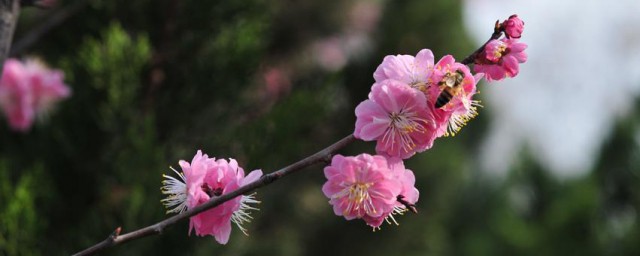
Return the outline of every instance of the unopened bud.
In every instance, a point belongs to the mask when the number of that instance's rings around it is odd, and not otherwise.
[[[520,38],[522,33],[524,29],[524,23],[516,14],[512,15],[506,20],[502,23],[502,27],[503,27],[507,37],[510,38]]]

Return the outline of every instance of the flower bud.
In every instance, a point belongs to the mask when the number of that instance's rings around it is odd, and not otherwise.
[[[505,32],[507,37],[510,38],[520,38],[522,33],[524,29],[524,23],[516,14],[512,15],[506,20],[502,23]]]

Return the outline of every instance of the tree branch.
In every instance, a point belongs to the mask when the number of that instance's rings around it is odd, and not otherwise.
[[[159,235],[167,228],[178,222],[217,206],[238,196],[243,195],[272,183],[282,177],[293,173],[320,162],[327,164],[330,163],[333,154],[339,150],[354,142],[356,139],[353,135],[349,135],[333,144],[299,161],[274,172],[268,174],[253,182],[241,187],[234,191],[211,199],[207,202],[177,215],[173,216],[154,224],[122,235],[120,235],[121,228],[119,227],[103,241],[75,254],[75,256],[86,255],[91,255],[102,250],[137,239],[153,235]],[[497,20],[493,33],[488,41],[460,62],[464,64],[468,65],[473,63],[477,55],[482,52],[486,44],[492,40],[499,39],[503,33],[503,29]],[[414,205],[407,202],[403,196],[398,196],[397,201],[404,205],[412,212],[417,213],[417,209]]]
[[[3,69],[3,65],[8,55],[11,45],[20,9],[20,4],[18,0],[0,0],[0,73]]]
[[[180,221],[217,206],[238,196],[249,193],[254,190],[272,183],[282,177],[293,173],[320,162],[328,162],[334,153],[350,144],[356,140],[353,135],[349,135],[328,147],[321,150],[312,155],[272,173],[265,175],[256,181],[241,187],[234,191],[212,199],[205,203],[152,225],[121,235],[119,235],[120,227],[106,239],[103,241],[73,255],[89,255],[113,246],[137,239],[152,235],[157,235],[162,233],[164,229]]]
[[[21,54],[30,47],[34,44],[43,36],[54,28],[60,25],[70,17],[74,15],[84,8],[88,4],[89,0],[78,0],[69,6],[55,11],[45,20],[47,21],[42,22],[23,36],[18,40],[16,42],[10,52],[10,56],[16,56]]]
[[[465,65],[469,65],[473,63],[474,63],[475,60],[478,54],[479,54],[483,51],[485,47],[490,41],[499,39],[501,37],[503,30],[502,26],[498,20],[495,24],[494,29],[494,31],[491,36],[485,43],[464,59],[459,63],[461,63]]]

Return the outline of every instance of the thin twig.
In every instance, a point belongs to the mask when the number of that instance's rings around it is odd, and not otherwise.
[[[8,55],[16,25],[19,14],[20,8],[20,4],[18,0],[0,0],[0,71],[3,70],[3,65]]]
[[[38,42],[38,40],[54,28],[61,24],[70,17],[79,12],[84,7],[88,4],[89,0],[78,0],[69,6],[61,9],[59,9],[52,13],[47,19],[31,30],[27,34],[23,36],[18,40],[16,42],[10,52],[10,56],[16,56],[21,54],[33,45]]]
[[[465,65],[469,65],[473,63],[474,63],[475,60],[478,54],[479,54],[483,51],[485,47],[490,41],[499,39],[501,36],[503,32],[503,28],[499,20],[495,22],[494,31],[489,39],[480,47],[460,62],[461,63]]]
[[[121,235],[111,235],[103,241],[73,255],[89,255],[113,246],[144,237],[152,235],[157,235],[162,233],[164,229],[180,221],[217,206],[240,195],[246,194],[256,189],[267,185],[277,180],[282,177],[296,172],[314,164],[325,161],[330,158],[334,153],[350,144],[356,140],[353,135],[349,135],[330,146],[319,151],[312,155],[279,170],[265,175],[256,181],[241,187],[234,191],[212,199],[205,203],[182,213],[169,218],[152,225]]]

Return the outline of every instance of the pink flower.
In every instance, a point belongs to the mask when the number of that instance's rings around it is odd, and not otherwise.
[[[69,88],[63,83],[63,73],[58,70],[49,70],[44,65],[37,61],[33,60],[27,60],[24,64],[14,59],[10,59],[5,62],[2,78],[0,80],[0,106],[7,117],[10,125],[15,130],[25,132],[29,130],[35,118],[39,114],[43,114],[49,111],[53,105],[62,99],[69,97],[71,93]]]
[[[389,158],[387,159],[390,170],[395,174],[397,180],[400,180],[403,185],[400,195],[402,196],[404,201],[408,202],[410,204],[415,204],[418,200],[419,196],[419,192],[415,186],[415,177],[412,171],[408,169],[406,169],[402,160],[398,158]],[[405,205],[398,203],[395,205],[399,208],[406,208]]]
[[[35,108],[33,91],[29,82],[29,76],[22,63],[14,59],[8,59],[4,65],[2,77],[0,80],[0,106],[8,119],[10,127],[15,130],[24,132],[28,131],[34,120],[36,111]]]
[[[456,62],[450,54],[442,58],[435,66],[434,72],[432,76],[433,86],[429,86],[428,95],[429,106],[433,113],[437,129],[436,136],[453,136],[470,120],[477,116],[477,107],[480,106],[479,101],[472,99],[476,92],[476,84],[481,79],[482,75],[473,76],[467,66]]]
[[[388,214],[392,212],[397,203],[397,196],[402,192],[403,186],[402,182],[390,169],[386,158],[378,155],[374,156],[366,154],[361,154],[354,157],[346,157],[339,155],[334,156],[330,165],[324,168],[325,177],[329,180],[323,185],[322,192],[328,197],[336,215],[343,216],[348,220],[359,218],[365,220],[367,224],[373,227],[379,227],[383,220]]]
[[[35,108],[40,112],[46,112],[59,100],[69,97],[71,93],[70,89],[64,84],[64,73],[59,70],[50,70],[39,61],[31,59],[24,62],[24,67],[29,75],[29,77],[34,96],[34,100]]]
[[[392,79],[402,82],[410,86],[423,92],[425,92],[427,87],[430,85],[430,78],[432,74],[434,65],[434,56],[430,49],[422,49],[416,56],[406,55],[386,56],[381,64],[377,68],[373,75],[376,82],[380,83],[385,80]]]
[[[428,111],[424,94],[411,88],[403,83],[392,79],[388,79],[374,85],[368,99],[357,105],[355,112],[357,117],[354,137],[367,141],[377,140],[376,152],[380,153],[405,159],[412,156],[417,152],[421,152],[431,147],[435,139],[433,115]]]
[[[484,73],[486,76],[488,81],[497,80],[501,80],[507,77],[515,77],[519,72],[519,63],[524,63],[527,59],[527,55],[524,51],[527,47],[526,43],[522,43],[515,39],[503,39],[499,40],[493,40],[488,43],[481,54],[475,59],[474,71],[478,73]]]
[[[524,23],[521,19],[520,20],[516,14],[512,15],[506,20],[502,23],[507,38],[520,38],[522,33],[524,29]]]
[[[232,192],[242,186],[255,181],[262,176],[261,170],[255,170],[245,177],[243,168],[239,167],[237,162],[233,159],[229,160],[210,158],[199,150],[190,163],[181,160],[179,163],[183,173],[176,172],[181,180],[167,175],[162,175],[166,178],[163,182],[162,193],[169,195],[163,202],[167,208],[175,207],[168,212],[180,213],[187,209],[191,209],[208,201],[212,198]],[[231,222],[234,222],[245,235],[247,231],[240,225],[245,222],[249,222],[251,217],[247,211],[257,209],[248,205],[258,203],[252,195],[243,195],[223,203],[211,209],[205,211],[190,218],[190,232],[194,229],[197,236],[213,235],[220,244],[227,244],[231,231]]]
[[[385,220],[390,223],[390,220],[397,225],[399,223],[395,220],[394,215],[402,214],[409,210],[406,206],[410,205],[415,207],[415,204],[418,200],[419,196],[419,192],[415,186],[415,177],[412,171],[408,169],[406,169],[401,159],[397,158],[387,158],[387,161],[390,172],[393,173],[394,179],[400,181],[402,188],[400,194],[396,197],[396,201],[394,207],[390,212],[386,212],[378,217],[365,216],[363,219],[369,224],[374,227],[379,227],[381,223]],[[400,202],[401,200],[408,205],[406,205]]]

